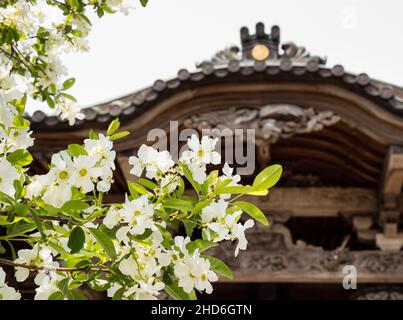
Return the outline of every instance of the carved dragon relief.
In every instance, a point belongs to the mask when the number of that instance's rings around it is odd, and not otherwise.
[[[256,129],[256,138],[262,138],[274,144],[279,138],[288,138],[297,134],[308,133],[321,130],[326,126],[331,126],[339,121],[340,117],[331,111],[320,111],[313,108],[304,108],[293,105],[274,104],[258,108],[230,108],[214,110],[196,114],[184,120],[184,126],[201,130],[206,128],[223,130],[224,129]]]

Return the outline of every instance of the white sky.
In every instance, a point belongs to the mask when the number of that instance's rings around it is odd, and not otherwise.
[[[91,49],[90,53],[72,54],[65,57],[65,63],[69,69],[70,75],[76,77],[76,84],[70,91],[83,107],[124,95],[150,85],[158,78],[166,79],[176,76],[178,70],[183,67],[193,71],[195,63],[211,57],[214,53],[230,44],[240,45],[239,32],[240,27],[245,25],[254,30],[255,23],[259,21],[264,22],[268,31],[272,24],[279,24],[281,31],[281,42],[293,41],[298,45],[305,46],[310,53],[328,57],[328,66],[340,63],[349,71],[357,73],[364,72],[377,79],[403,86],[403,17],[403,1],[389,0],[380,1],[366,0],[340,0],[334,1],[310,0],[151,0],[145,10],[138,4],[138,0],[134,0],[137,8],[128,17],[121,14],[109,15],[93,23],[93,29],[89,38]],[[29,110],[36,109],[31,106]]]

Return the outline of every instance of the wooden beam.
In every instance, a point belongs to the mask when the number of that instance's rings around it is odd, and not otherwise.
[[[319,187],[308,187],[304,188],[291,187],[273,188],[266,197],[259,197],[245,196],[243,199],[254,203],[265,212],[275,215],[304,216],[311,217],[322,216],[338,216],[341,214],[349,216],[359,214],[375,214],[378,210],[377,195],[376,191],[362,188]]]
[[[338,283],[342,285],[343,278],[347,275],[343,273],[343,268],[347,265],[351,265],[355,267],[357,272],[357,284],[370,283],[403,283],[403,252],[363,251],[327,251],[320,249],[298,249],[287,251],[273,251],[248,249],[247,251],[241,252],[237,259],[218,255],[218,257],[230,265],[234,273],[233,280],[220,278],[219,282],[252,283]]]
[[[376,191],[370,189],[360,188],[317,187],[309,187],[303,188],[291,187],[273,188],[266,197],[245,196],[241,199],[255,204],[264,212],[269,214],[277,221],[285,221],[292,216],[303,217],[333,217],[342,215],[347,217],[356,216],[375,216],[378,211],[378,204]],[[119,156],[118,160],[119,164],[126,166],[127,162]],[[111,195],[111,199],[115,199],[117,201],[122,198],[120,195]],[[136,177],[128,174],[127,179],[135,182]],[[192,195],[196,195],[193,190],[186,190],[186,194]]]
[[[382,177],[381,184],[381,193],[383,197],[383,204],[385,209],[397,209],[399,196],[402,192],[403,182],[403,147],[395,146],[391,146],[386,156]]]

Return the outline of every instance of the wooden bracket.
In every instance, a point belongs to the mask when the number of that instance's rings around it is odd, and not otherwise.
[[[403,147],[397,146],[390,146],[390,147],[385,160],[380,187],[380,196],[381,204],[380,221],[381,223],[388,222],[398,222],[400,212],[400,196],[402,192],[403,182]]]

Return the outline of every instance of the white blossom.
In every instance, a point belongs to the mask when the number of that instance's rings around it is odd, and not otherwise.
[[[10,162],[4,159],[0,159],[0,191],[12,197],[14,196],[15,191],[14,184],[13,186],[14,181],[19,179],[20,175],[14,166],[12,166]]]
[[[221,156],[218,152],[214,151],[218,138],[212,139],[207,136],[203,136],[200,142],[195,134],[194,134],[188,139],[187,143],[189,150],[184,151],[181,156],[179,161],[186,165],[187,165],[192,174],[193,179],[197,182],[201,184],[205,181],[207,177],[206,170],[206,164],[219,164],[221,160]]]
[[[146,177],[151,179],[155,178],[164,174],[173,167],[174,163],[168,151],[163,151],[159,152],[153,148],[143,144],[139,149],[137,155],[138,157],[133,156],[129,158],[129,162],[133,167],[130,172],[130,173],[139,177],[141,176],[144,168],[146,172]]]
[[[78,188],[81,188],[84,193],[87,193],[94,190],[94,181],[102,174],[102,169],[96,166],[97,160],[94,156],[85,156],[81,155],[73,159],[73,174],[71,175],[70,182],[73,185]]]
[[[41,247],[37,242],[32,249],[22,249],[18,251],[18,258],[14,262],[18,264],[23,264],[29,266],[33,266],[42,267],[45,268],[39,271],[38,275],[47,270],[51,270],[58,266],[58,263],[53,261],[52,251],[46,247]],[[28,278],[30,270],[26,268],[17,266],[19,267],[15,267],[15,277],[18,282],[23,282]]]
[[[207,136],[203,136],[200,142],[196,135],[194,134],[188,139],[187,143],[190,149],[191,150],[184,151],[181,157],[181,160],[193,162],[198,162],[206,164],[219,164],[221,160],[221,156],[218,152],[214,151],[218,138],[212,139]]]
[[[11,152],[15,151],[19,149],[26,149],[34,145],[34,139],[31,137],[32,131],[29,131],[29,128],[22,128],[20,129],[11,129],[9,134],[6,134],[2,129],[0,132],[0,137],[4,138],[6,140],[5,145],[7,149],[7,152]]]
[[[55,272],[43,273],[43,272],[38,274],[34,280],[35,284],[39,286],[35,289],[36,293],[34,299],[35,300],[48,300],[48,299],[51,295],[59,290],[58,286],[58,282],[64,278]]]
[[[13,288],[8,286],[6,282],[5,281],[5,277],[6,275],[3,269],[0,266],[0,300],[20,300],[21,298],[21,294]]]
[[[107,137],[102,134],[98,134],[98,139],[84,139],[84,147],[87,152],[89,156],[94,156],[99,158],[100,163],[100,167],[104,170],[101,175],[102,176],[109,175],[110,170],[115,170],[115,166],[114,162],[116,157],[116,153],[113,149],[113,142]]]
[[[208,294],[212,293],[213,289],[211,283],[218,280],[218,276],[210,269],[210,262],[206,259],[200,257],[198,250],[194,250],[196,251],[191,255],[186,255],[182,260],[175,264],[174,269],[175,276],[177,276],[179,280],[178,285],[183,288],[186,293],[190,293],[194,288],[200,291],[204,291]]]
[[[76,119],[81,120],[85,119],[85,115],[81,112],[81,108],[78,106],[66,100],[67,101],[64,101],[56,107],[56,112],[61,116],[59,117],[63,120],[67,120],[69,123],[69,125],[74,125]],[[49,85],[55,82],[54,79],[49,79],[48,82]]]
[[[144,233],[145,229],[149,228],[154,229],[154,223],[152,218],[154,213],[153,205],[149,204],[147,195],[143,195],[138,198],[130,201],[126,197],[126,201],[120,212],[123,222],[127,223],[130,227],[130,233],[139,235]]]
[[[9,127],[12,125],[14,117],[15,111],[14,113],[5,100],[4,95],[0,93],[0,124],[2,124],[7,127]],[[1,70],[0,72],[0,82],[1,80]]]

